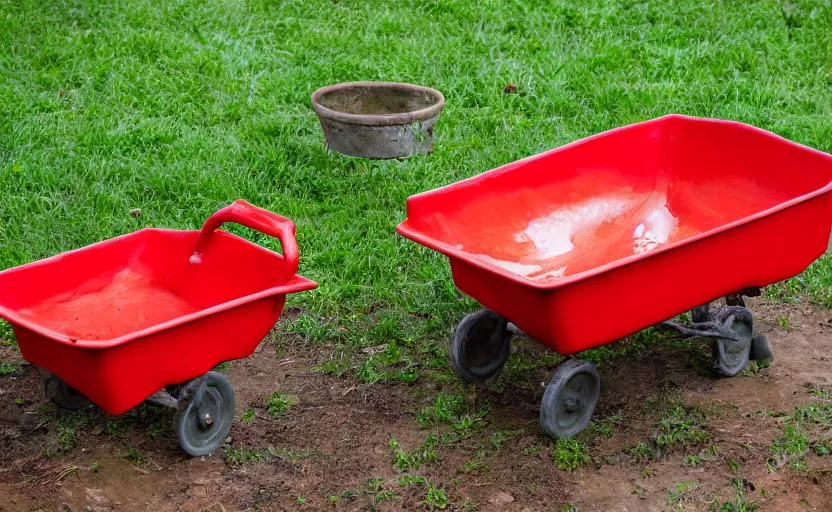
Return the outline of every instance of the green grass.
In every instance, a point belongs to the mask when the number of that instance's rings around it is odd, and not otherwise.
[[[687,408],[681,405],[677,405],[667,410],[659,420],[656,425],[654,436],[654,443],[660,448],[665,450],[677,445],[692,444],[698,444],[710,439],[711,435],[705,430],[705,418],[701,411],[695,408]]]
[[[402,471],[417,470],[424,465],[437,461],[439,457],[436,450],[439,440],[431,433],[421,446],[411,452],[404,450],[395,438],[391,438],[389,442],[393,457],[393,463],[395,467]]]
[[[721,502],[717,501],[712,504],[710,508],[711,512],[752,512],[761,508],[759,504],[748,499],[746,493],[746,482],[742,479],[736,479],[733,481],[734,487],[734,497],[727,501]]]
[[[243,445],[224,445],[224,458],[227,463],[233,465],[242,465],[267,462],[276,458],[284,459],[294,463],[317,454],[315,450],[301,450],[289,448],[269,446],[265,448],[259,449]]]
[[[145,455],[133,448],[129,448],[124,456],[125,459],[137,465],[142,465],[147,463],[147,459]]]
[[[297,400],[294,398],[279,392],[276,392],[269,396],[266,402],[266,410],[270,416],[279,416],[284,415],[289,408],[297,404]]]
[[[555,465],[560,469],[572,471],[580,467],[591,460],[587,447],[579,440],[572,438],[562,438],[556,440],[553,450],[552,455]]]
[[[623,423],[623,416],[620,412],[603,418],[599,417],[593,419],[587,428],[590,432],[599,437],[608,439],[613,437],[615,433],[614,427]]]
[[[636,445],[624,451],[634,457],[641,460],[645,460],[649,459],[654,456],[654,450],[650,445],[643,441],[639,441]]]
[[[445,509],[450,505],[450,501],[447,496],[444,489],[431,482],[429,482],[424,502],[430,510],[434,510],[438,509],[441,510]]]
[[[684,465],[694,467],[699,466],[702,462],[701,456],[690,454],[684,457],[683,461]]]
[[[795,407],[793,414],[786,416],[784,420],[783,436],[774,439],[770,447],[771,456],[767,462],[767,467],[771,472],[787,465],[794,471],[804,471],[808,469],[805,458],[808,453],[812,452],[819,456],[828,455],[832,452],[832,403],[821,402]]]
[[[487,403],[478,404],[475,400],[470,400],[461,394],[453,394],[439,393],[434,403],[430,406],[424,408],[417,416],[417,420],[422,428],[431,429],[440,437],[443,443],[450,444],[469,438],[486,426],[485,419],[491,411],[491,405]],[[494,432],[491,443],[496,447],[516,433],[512,431]]]
[[[668,489],[667,492],[668,496],[667,500],[667,504],[670,505],[677,504],[681,502],[687,497],[687,491],[696,486],[695,482],[684,481],[676,483],[672,489]]]
[[[16,344],[16,341],[13,330],[11,326],[7,321],[0,319],[0,347]]]
[[[394,226],[405,216],[405,199],[412,194],[443,185],[603,130],[673,112],[746,121],[825,151],[832,151],[832,6],[819,0],[730,2],[684,0],[670,4],[598,0],[583,3],[491,0],[476,7],[462,0],[409,0],[397,3],[349,0],[203,2],[198,0],[98,2],[20,0],[0,6],[0,115],[0,269],[17,265],[148,226],[194,229],[217,208],[240,196],[297,221],[302,273],[321,283],[319,290],[290,297],[289,302],[308,311],[293,327],[311,340],[337,342],[357,363],[348,370],[369,382],[389,378],[413,381],[432,360],[418,353],[422,341],[444,339],[450,326],[476,305],[455,291],[445,259],[395,235]],[[346,80],[402,80],[433,86],[444,92],[448,103],[436,128],[435,154],[403,161],[364,161],[328,154],[308,96],[319,86]],[[827,256],[773,294],[788,299],[803,293],[832,305],[832,260]],[[359,349],[394,343],[399,354],[367,355]],[[278,248],[277,241],[239,229],[266,247]],[[502,93],[508,82],[518,86],[515,94]],[[8,329],[0,326],[0,338],[10,339]]]

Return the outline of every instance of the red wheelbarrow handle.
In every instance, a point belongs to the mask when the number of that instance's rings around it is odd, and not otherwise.
[[[297,273],[299,258],[297,243],[295,236],[295,225],[290,219],[253,205],[239,198],[228,206],[217,211],[207,219],[202,228],[196,245],[195,254],[197,262],[212,234],[223,224],[227,222],[234,222],[262,233],[279,239],[283,248],[284,264],[281,274],[277,282],[277,286],[285,284]]]

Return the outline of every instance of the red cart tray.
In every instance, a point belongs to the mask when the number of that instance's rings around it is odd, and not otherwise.
[[[167,385],[182,383],[205,373],[220,362],[249,356],[275,323],[285,304],[286,294],[316,288],[315,282],[296,274],[299,259],[292,221],[239,200],[210,217],[201,231],[146,229],[16,268],[0,272],[0,316],[12,323],[23,358],[53,373],[110,414],[122,414]],[[282,240],[283,256],[227,232],[216,230],[223,222],[236,222]]]
[[[826,250],[832,224],[832,156],[789,141],[763,130],[734,122],[673,115],[609,131],[407,199],[407,219],[396,228],[400,234],[448,256],[456,286],[558,353],[570,354],[614,341],[709,301],[745,288],[765,286],[799,274]]]

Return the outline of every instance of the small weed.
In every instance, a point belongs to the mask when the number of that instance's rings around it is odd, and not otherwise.
[[[134,464],[139,465],[145,464],[147,461],[145,456],[134,448],[130,448],[124,456],[122,457]]]
[[[93,462],[90,466],[90,471],[92,471],[94,473],[98,473],[100,469],[100,467],[98,463],[97,462]]]
[[[225,448],[225,459],[227,463],[234,465],[239,465],[266,461],[268,459],[268,455],[266,451],[256,451],[244,446],[235,447],[227,446]]]
[[[428,481],[423,477],[411,475],[407,475],[399,479],[400,487],[406,488],[412,485],[427,485]]]
[[[45,421],[52,417],[55,412],[55,405],[50,402],[45,404],[38,407],[37,412],[38,417],[42,420]]]
[[[56,422],[56,432],[59,449],[63,452],[68,452],[72,450],[76,443],[76,429],[80,426],[81,420],[80,421],[81,415],[68,414]]]
[[[477,431],[485,426],[484,419],[491,411],[490,405],[487,404],[477,410],[475,403],[460,395],[448,395],[441,392],[433,405],[425,408],[421,411],[417,418],[422,428],[438,428],[442,425],[448,425],[453,428],[442,436],[443,443],[451,443],[469,438]]]
[[[673,489],[667,489],[668,497],[667,501],[668,505],[671,505],[681,503],[685,496],[688,490],[695,485],[695,482],[684,481],[676,484]]]
[[[815,453],[820,456],[832,454],[832,440],[828,439],[816,442],[813,446]]]
[[[702,463],[702,459],[697,455],[690,454],[685,456],[683,461],[686,466],[694,467],[698,466]]]
[[[288,409],[297,404],[296,400],[288,396],[278,392],[274,392],[268,399],[266,404],[266,408],[269,415],[274,416],[283,415]]]
[[[282,448],[277,448],[270,446],[262,450],[258,450],[244,446],[230,446],[226,445],[224,455],[226,462],[233,465],[240,465],[266,462],[274,458],[282,458],[296,464],[300,460],[313,456],[317,453],[313,450],[301,450]]]
[[[105,424],[104,429],[110,437],[117,438],[122,438],[126,436],[126,431],[124,426],[121,421],[117,420],[107,420]]]
[[[561,512],[578,512],[578,508],[574,505],[570,503],[569,503],[562,505],[559,510]]]
[[[480,474],[491,471],[491,467],[478,459],[472,459],[464,465],[457,472],[466,474],[470,473],[476,473]]]
[[[243,414],[242,419],[243,422],[250,422],[255,416],[255,412],[253,409],[249,409]]]
[[[654,455],[654,451],[652,447],[646,443],[641,441],[633,447],[626,450],[626,454],[627,453],[637,459],[644,460],[650,459]]]
[[[817,389],[812,392],[812,396],[818,398],[822,400],[832,400],[832,391],[823,389]]]
[[[331,495],[327,497],[327,499],[331,504],[335,504],[339,500],[339,496],[335,495]]]
[[[734,473],[738,473],[740,471],[741,467],[740,463],[734,459],[730,459],[727,463],[728,466],[730,471]]]
[[[680,405],[671,408],[658,422],[655,438],[656,445],[661,448],[669,448],[678,444],[683,444],[700,443],[710,438],[710,434],[702,429],[703,419],[703,415],[695,408],[687,409]]]
[[[212,371],[224,374],[228,369],[230,367],[230,363],[228,362],[224,362],[219,364],[212,369]]]
[[[436,461],[438,458],[435,448],[438,442],[437,438],[431,433],[421,447],[412,452],[408,452],[402,449],[395,438],[391,438],[389,445],[393,452],[394,465],[400,470],[414,470],[420,468],[422,465]]]
[[[742,376],[751,377],[759,373],[760,370],[770,365],[764,362],[752,360],[748,364],[741,374]]]
[[[396,494],[391,491],[382,491],[375,495],[373,499],[375,503],[380,503],[386,501],[390,501],[396,498]]]
[[[410,383],[416,381],[419,377],[419,372],[416,363],[411,359],[410,351],[406,350],[394,340],[391,340],[383,351],[373,354],[360,365],[356,377],[363,382],[370,383],[386,380],[398,380]]]
[[[500,379],[496,383],[499,387],[503,382],[507,382],[517,387],[524,387],[529,388],[537,384],[533,382],[536,369],[553,366],[562,361],[563,357],[553,352],[547,352],[543,354],[532,354],[522,351],[512,355],[507,361],[502,371]]]
[[[61,450],[65,452],[71,451],[76,441],[75,436],[75,432],[74,428],[70,427],[64,427],[58,426],[58,431],[57,436],[58,444]]]
[[[16,345],[16,340],[12,326],[6,321],[0,318],[0,347]]]
[[[594,420],[590,423],[588,428],[597,436],[605,438],[612,438],[614,434],[613,426],[622,422],[624,416],[620,413],[615,414],[605,418]]]
[[[501,451],[503,443],[509,440],[518,436],[524,432],[522,429],[516,430],[500,429],[493,433],[491,437],[491,442],[496,451]]]
[[[578,468],[590,460],[586,446],[581,442],[573,438],[563,438],[556,441],[552,456],[556,465],[559,469],[572,471]]]
[[[793,328],[788,318],[784,316],[778,316],[777,319],[778,324],[787,332],[791,332]]]
[[[427,490],[424,502],[431,510],[447,508],[450,503],[443,488],[438,487],[434,482],[420,476],[412,475],[407,475],[399,479],[399,483],[402,488],[410,487],[411,485],[426,486]]]
[[[723,502],[715,501],[711,506],[710,510],[713,512],[752,512],[757,510],[760,508],[759,504],[747,500],[745,491],[746,485],[745,481],[742,479],[737,479],[734,481],[735,495],[731,501]]]
[[[785,418],[783,436],[774,440],[770,448],[771,457],[767,462],[767,469],[772,472],[787,464],[795,471],[805,471],[807,467],[804,461],[806,454],[811,450],[820,455],[829,453],[831,440],[822,434],[832,428],[832,403],[812,403],[805,406],[795,408],[794,413]],[[818,439],[812,439],[812,435],[818,435]]]
[[[535,455],[541,452],[542,448],[539,446],[533,446],[526,448],[521,452],[525,455],[532,456],[530,455]]]
[[[443,424],[451,424],[459,420],[457,418],[467,410],[467,406],[465,398],[460,395],[448,395],[444,393],[440,393],[437,397],[435,403],[431,406],[424,408],[420,413],[417,418],[421,428],[426,428]]]
[[[461,504],[460,508],[460,512],[474,512],[478,510],[478,509],[477,505],[467,500],[466,500]]]
[[[25,405],[25,401],[26,402],[24,398],[17,398],[14,400],[15,404],[20,406]]]
[[[4,363],[0,363],[0,376],[10,375],[18,369],[18,365],[12,363],[8,363],[2,362]]]
[[[346,358],[343,355],[336,359],[332,359],[324,361],[313,367],[314,370],[323,372],[336,377],[342,377],[350,368],[350,361]]]
[[[384,478],[379,477],[375,477],[368,480],[363,484],[365,490],[364,492],[368,494],[374,495],[381,491],[384,482]]]
[[[297,503],[303,505],[301,504],[305,504],[307,501],[306,499],[299,495],[298,497],[297,495]]]
[[[444,489],[437,487],[433,482],[429,482],[426,497],[424,502],[431,510],[438,509],[442,510],[448,507],[450,502],[446,495]]]

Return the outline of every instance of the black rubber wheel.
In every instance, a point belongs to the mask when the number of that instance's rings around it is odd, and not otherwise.
[[[48,374],[44,380],[44,388],[45,396],[58,406],[65,409],[72,410],[79,410],[92,405],[92,402],[85,396],[70,386],[60,378],[52,374]]]
[[[753,338],[750,351],[750,359],[757,361],[765,361],[772,362],[774,358],[774,353],[765,335],[758,335]]]
[[[747,309],[740,306],[720,308],[718,321],[727,321],[730,315],[734,316],[730,329],[737,335],[738,339],[716,338],[712,345],[712,355],[714,364],[720,374],[726,377],[734,377],[743,371],[749,362],[753,335],[753,314]]]
[[[586,427],[591,419],[597,404],[600,394],[600,377],[594,365],[572,359],[561,364],[557,369],[546,389],[542,402],[540,414],[540,425],[544,433],[555,438],[562,438],[574,436]]]
[[[186,400],[181,402],[174,419],[174,426],[177,433],[180,445],[185,452],[192,456],[202,456],[211,454],[220,447],[227,437],[234,419],[235,409],[235,393],[229,380],[221,374],[210,371],[207,375],[206,387],[201,400]],[[192,381],[182,390],[182,396],[192,396],[196,391],[197,381]],[[200,414],[209,416],[209,421],[201,421]]]
[[[690,318],[692,322],[696,324],[700,324],[703,322],[707,322],[710,314],[711,304],[702,304],[701,306],[697,306],[690,310]]]
[[[452,338],[449,357],[451,366],[463,381],[477,383],[486,381],[498,375],[507,361],[510,351],[510,341],[512,336],[508,329],[508,321],[490,310],[484,309],[470,314],[463,318],[456,327]]]
[[[712,345],[712,355],[715,366],[721,375],[725,377],[734,377],[743,371],[746,367],[750,359],[750,341],[744,340],[739,341],[722,338],[716,338]]]
[[[698,306],[694,308],[690,311],[691,319],[693,323],[701,323],[709,321],[709,316],[710,304],[703,304],[705,305]]]

